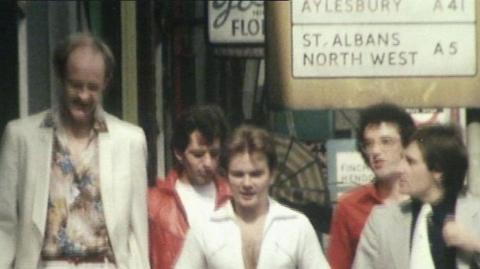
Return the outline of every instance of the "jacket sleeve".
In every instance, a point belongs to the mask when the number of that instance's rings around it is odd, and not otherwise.
[[[175,269],[207,269],[207,265],[205,255],[199,237],[200,234],[195,231],[194,229],[190,229],[188,233],[182,250],[179,258],[175,266]]]
[[[16,229],[18,221],[17,210],[17,195],[19,150],[18,135],[14,134],[13,128],[11,123],[9,123],[2,138],[0,148],[0,248],[3,252],[0,256],[0,268],[12,268],[16,255],[15,251],[16,247]]]
[[[329,262],[333,269],[350,269],[353,262],[355,251],[352,247],[353,239],[348,224],[348,217],[344,207],[341,201],[337,206],[334,215],[332,219],[330,233],[330,240],[327,254]]]
[[[147,182],[146,163],[147,157],[146,140],[143,131],[141,131],[141,139],[132,142],[131,170],[132,180],[132,200],[130,214],[130,224],[129,247],[130,254],[129,259],[129,268],[133,269],[142,268],[150,268],[148,254],[148,230],[147,207]]]
[[[383,268],[381,264],[380,257],[381,259],[380,239],[378,233],[376,232],[380,230],[379,224],[377,224],[378,214],[376,214],[376,209],[374,208],[367,220],[367,222],[362,232],[356,252],[355,257],[353,264],[352,269],[363,269],[368,268],[370,269]]]
[[[300,254],[299,265],[295,268],[304,269],[331,269],[324,255],[318,239],[314,229],[309,220],[304,216],[302,216],[301,221],[301,225],[300,229],[302,238],[300,239],[299,254]]]

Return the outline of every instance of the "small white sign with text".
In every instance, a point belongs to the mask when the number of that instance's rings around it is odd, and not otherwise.
[[[230,0],[214,0],[212,1],[207,1],[208,5],[208,25],[209,41],[213,43],[227,44],[264,43],[265,28],[264,13],[264,1]]]
[[[374,178],[374,174],[366,164],[362,158],[360,153],[356,151],[350,152],[338,152],[336,155],[337,186],[341,188],[350,188],[368,183]]]

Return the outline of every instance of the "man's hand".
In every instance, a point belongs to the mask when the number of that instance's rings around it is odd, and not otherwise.
[[[442,233],[447,246],[456,247],[465,251],[470,252],[480,252],[480,239],[476,238],[474,233],[462,224],[455,221],[453,217],[448,217],[446,218]]]

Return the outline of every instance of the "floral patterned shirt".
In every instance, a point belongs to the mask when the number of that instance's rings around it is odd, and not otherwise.
[[[91,133],[87,145],[78,156],[72,155],[68,145],[68,138],[59,121],[55,119],[55,115],[51,114],[45,119],[44,124],[51,124],[54,129],[54,135],[52,155],[48,208],[45,236],[42,252],[43,259],[53,260],[66,258],[79,259],[91,257],[106,256],[113,262],[113,252],[110,244],[106,226],[100,189],[99,166],[98,133],[107,131],[104,121],[97,120]]]

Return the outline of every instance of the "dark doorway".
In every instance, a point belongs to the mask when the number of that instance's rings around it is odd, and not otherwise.
[[[7,122],[12,119],[17,118],[19,114],[18,85],[18,44],[17,21],[22,14],[18,11],[16,1],[5,1],[0,3],[0,33],[2,33],[0,39],[0,59],[2,59],[0,77],[0,130],[2,133]]]

